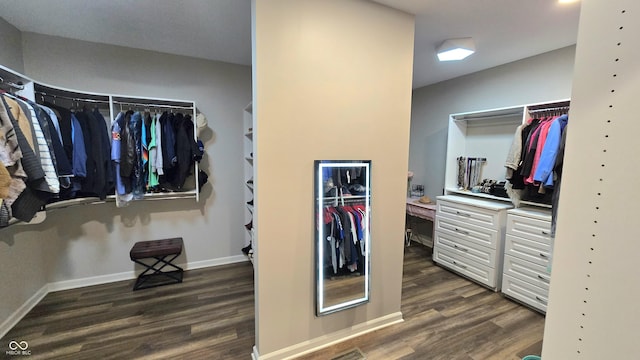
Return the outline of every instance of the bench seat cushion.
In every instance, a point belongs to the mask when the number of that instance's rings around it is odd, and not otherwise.
[[[130,252],[130,259],[139,259],[176,254],[181,254],[183,247],[183,238],[170,238],[168,239],[156,240],[136,242]]]

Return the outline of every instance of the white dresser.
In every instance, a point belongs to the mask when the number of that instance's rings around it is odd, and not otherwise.
[[[535,208],[520,208],[507,211],[507,222],[502,285],[502,291],[505,295],[528,305],[546,314],[550,276],[548,269],[552,247],[550,235],[551,221],[551,214],[550,210]]]
[[[434,227],[434,243],[433,260],[438,264],[492,289],[499,290],[501,284],[503,252],[505,235],[506,211],[514,207],[509,203],[462,196],[447,195],[437,197],[436,219]]]

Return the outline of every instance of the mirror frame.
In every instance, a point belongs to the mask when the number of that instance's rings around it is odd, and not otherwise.
[[[316,317],[355,307],[370,302],[370,253],[371,205],[371,160],[315,160],[314,164],[315,192],[315,247],[316,309]],[[360,297],[355,297],[350,300],[328,306],[325,305],[324,291],[325,279],[323,259],[325,254],[324,247],[325,238],[323,222],[323,212],[327,200],[333,200],[335,205],[344,205],[345,200],[354,200],[355,196],[338,196],[327,198],[324,191],[323,170],[327,168],[337,168],[362,167],[366,171],[365,188],[365,195],[359,195],[358,199],[362,200],[365,206],[365,215],[368,223],[363,235],[365,249],[364,253],[364,294]]]

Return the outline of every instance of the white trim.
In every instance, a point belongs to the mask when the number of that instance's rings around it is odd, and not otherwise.
[[[125,272],[103,275],[88,277],[77,279],[67,280],[50,283],[48,285],[49,292],[54,292],[73,289],[90,286],[110,283],[114,282],[134,279],[136,276],[133,270]]]
[[[0,338],[2,338],[32,309],[48,294],[48,284],[45,284],[37,291],[23,304],[4,321],[0,325]]]
[[[488,109],[477,111],[473,111],[457,113],[449,114],[453,118],[462,117],[466,115],[472,115],[486,113],[500,112],[504,112],[510,110],[516,110],[521,108],[524,109],[533,106],[537,106],[546,104],[550,104],[570,101],[570,98],[563,99],[547,101],[511,106]]]
[[[212,267],[236,263],[249,261],[248,257],[244,255],[236,255],[232,256],[207,260],[192,262],[187,263],[186,265],[181,264],[178,266],[183,266],[185,270],[193,270],[203,268]]]
[[[50,292],[72,289],[121,281],[135,279],[137,275],[133,270],[125,272],[103,275],[70,280],[61,281],[48,284]],[[238,255],[227,257],[207,260],[192,262],[185,264],[177,264],[187,270],[191,270],[217,266],[241,262],[248,261],[247,257],[243,255]]]
[[[0,325],[0,338],[4,337],[19,321],[49,293],[53,292],[109,283],[114,282],[135,279],[137,274],[133,271],[116,273],[55,282],[45,284],[6,319]],[[178,265],[187,270],[191,270],[248,261],[247,257],[242,254],[233,256],[194,262]]]
[[[392,325],[400,323],[404,321],[401,312],[397,312],[381,317],[337,331],[333,333],[325,335],[306,341],[263,355],[259,355],[257,348],[254,346],[252,355],[252,359],[257,360],[284,360],[293,359],[300,356],[314,352],[333,345],[364,334]]]

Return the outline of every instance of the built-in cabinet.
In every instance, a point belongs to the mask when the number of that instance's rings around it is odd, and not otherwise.
[[[439,196],[437,200],[436,220],[435,224],[433,260],[440,265],[456,272],[494,290],[500,290],[502,271],[502,256],[504,244],[504,234],[506,211],[512,207],[509,203],[501,203],[461,196]]]
[[[529,207],[507,210],[507,221],[504,260],[502,290],[505,295],[522,302],[542,312],[546,312],[550,278],[549,268],[552,248],[551,237],[551,215],[550,210]]]
[[[545,312],[550,279],[550,260],[553,248],[550,235],[551,223],[551,205],[530,200],[514,201],[504,194],[498,195],[479,191],[479,185],[485,178],[504,182],[506,174],[505,164],[518,127],[530,118],[530,114],[543,112],[554,113],[568,110],[569,100],[556,101],[451,115],[449,123],[444,196],[437,197],[433,260],[438,264],[494,290],[502,290],[503,294],[541,312]]]

